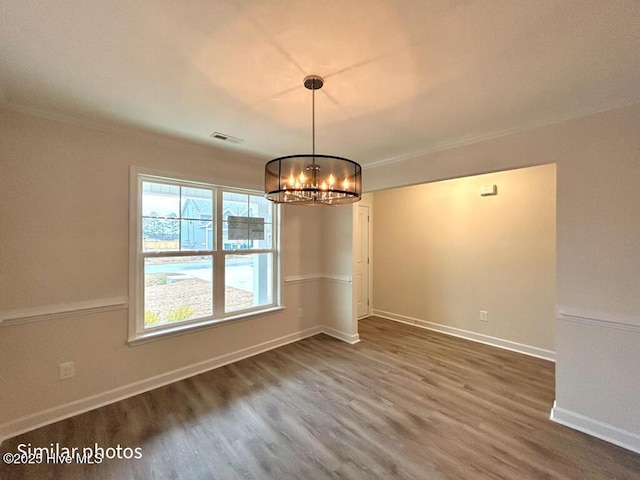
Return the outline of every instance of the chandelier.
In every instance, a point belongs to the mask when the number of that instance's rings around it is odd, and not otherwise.
[[[346,158],[328,155],[316,155],[315,150],[315,91],[323,87],[323,79],[315,74],[304,78],[304,86],[312,92],[312,153],[284,156],[273,159],[265,165],[265,197],[276,203],[289,203],[299,205],[336,205],[356,202],[361,199],[361,166],[357,163]]]

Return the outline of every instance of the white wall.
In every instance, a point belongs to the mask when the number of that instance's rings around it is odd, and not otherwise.
[[[318,311],[323,299],[319,282],[285,283],[282,294],[286,310],[133,347],[127,344],[129,165],[135,165],[200,177],[214,183],[261,188],[264,161],[221,151],[162,140],[82,127],[7,110],[0,110],[0,318],[79,306],[107,304],[107,308],[87,314],[63,314],[28,323],[4,322],[0,327],[0,438],[67,415],[215,366],[304,335],[320,331]],[[318,272],[322,267],[320,256],[306,252],[322,252],[322,214],[305,209],[285,208],[281,238],[284,277]],[[76,376],[64,381],[58,380],[58,363],[75,361]],[[297,308],[304,308],[305,315],[300,319]]]
[[[415,158],[399,164],[390,164],[364,170],[365,189],[376,190],[547,163],[557,163],[557,307],[559,311],[556,322],[556,398],[555,419],[640,452],[640,376],[636,367],[640,364],[640,214],[640,104],[626,107],[541,128]]]
[[[442,329],[446,327],[457,333],[490,342],[494,339],[502,339],[501,345],[553,359],[555,311],[555,228],[556,172],[555,165],[540,166],[375,192],[374,261],[375,268],[373,297],[375,312],[380,315]],[[494,196],[480,196],[480,187],[486,184],[497,184],[498,194]],[[480,310],[488,311],[488,322],[479,321]]]

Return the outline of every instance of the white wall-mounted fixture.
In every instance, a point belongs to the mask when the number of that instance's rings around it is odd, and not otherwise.
[[[497,195],[497,185],[495,184],[488,184],[486,185],[482,185],[480,188],[480,195],[483,196],[488,196]]]

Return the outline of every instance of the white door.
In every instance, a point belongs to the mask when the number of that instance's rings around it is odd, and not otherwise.
[[[358,318],[362,318],[370,315],[369,278],[370,261],[369,254],[369,227],[370,223],[369,210],[369,206],[365,205],[358,205],[357,238],[356,265],[356,281],[355,283]]]

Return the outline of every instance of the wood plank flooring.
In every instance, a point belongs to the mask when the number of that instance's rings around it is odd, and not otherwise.
[[[0,479],[301,479],[310,480],[330,478],[379,479],[640,479],[640,456],[547,420],[554,398],[554,367],[553,363],[373,317],[360,322],[361,343],[352,346],[322,334],[153,391],[39,429],[5,441],[0,453],[16,452],[19,444],[89,447],[97,443],[103,448],[141,447],[142,459],[104,460],[100,465],[63,464],[7,465],[0,461]]]

